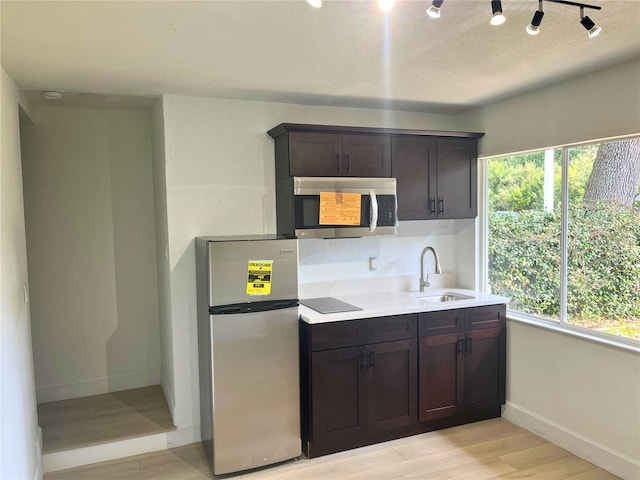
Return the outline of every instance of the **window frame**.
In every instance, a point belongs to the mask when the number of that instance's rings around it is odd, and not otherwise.
[[[478,162],[478,220],[479,256],[480,260],[478,268],[480,291],[489,292],[489,256],[488,252],[489,214],[489,201],[488,162],[492,159],[513,155],[543,151],[549,149],[557,150],[561,148],[562,154],[561,213],[561,254],[560,277],[560,317],[558,321],[546,318],[542,316],[513,310],[507,304],[507,318],[511,320],[547,329],[620,348],[640,353],[640,340],[603,332],[572,324],[567,321],[568,263],[569,181],[569,149],[577,147],[638,137],[638,134],[620,137],[603,139],[566,145],[528,150],[519,152],[479,157]]]

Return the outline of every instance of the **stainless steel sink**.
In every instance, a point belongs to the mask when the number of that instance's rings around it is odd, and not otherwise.
[[[452,302],[456,301],[467,300],[475,298],[475,297],[465,295],[457,293],[447,292],[440,294],[432,294],[425,292],[421,292],[410,295],[424,302],[435,303]]]
[[[420,300],[435,303],[448,302],[464,300],[474,298],[472,297],[464,296],[449,294],[443,295],[434,295],[430,296],[418,297]]]

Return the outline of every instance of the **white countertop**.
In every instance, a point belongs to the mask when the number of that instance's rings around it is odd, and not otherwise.
[[[327,314],[322,314],[301,304],[298,310],[303,321],[310,324],[315,324],[365,318],[395,315],[473,307],[509,303],[507,298],[470,290],[453,288],[445,288],[443,289],[428,289],[424,292],[392,292],[349,295],[342,296],[333,294],[332,297],[355,306],[362,308],[362,310]],[[473,298],[446,302],[430,302],[420,298],[422,296],[439,296],[447,293],[459,294]]]

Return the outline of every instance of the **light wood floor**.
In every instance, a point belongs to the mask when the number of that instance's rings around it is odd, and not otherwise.
[[[501,418],[415,436],[313,459],[302,459],[259,470],[230,477],[235,480],[330,480],[453,479],[458,480],[513,479],[570,480],[604,480],[618,478]],[[212,477],[200,443],[182,447],[44,475],[45,480],[129,480],[146,479],[169,480],[203,480]]]
[[[68,400],[39,404],[37,408],[39,425],[42,429],[43,441],[43,453],[53,452],[167,431],[175,429],[160,385],[141,388]]]

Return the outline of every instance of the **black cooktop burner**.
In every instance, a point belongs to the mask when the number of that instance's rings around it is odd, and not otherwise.
[[[298,302],[320,313],[324,314],[345,312],[362,310],[362,308],[355,306],[332,297],[318,297],[320,298],[303,299]]]

